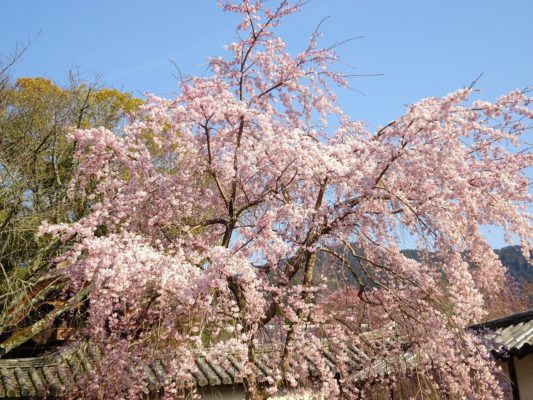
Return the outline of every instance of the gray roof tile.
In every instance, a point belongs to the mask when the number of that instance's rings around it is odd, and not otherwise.
[[[20,397],[43,396],[44,394],[59,395],[64,388],[71,388],[81,383],[84,376],[96,366],[101,360],[100,350],[95,346],[91,346],[85,341],[79,341],[60,348],[53,354],[30,358],[10,359],[0,359],[0,398],[7,397]],[[183,387],[226,385],[242,383],[243,379],[242,368],[243,364],[235,354],[228,353],[211,357],[202,355],[195,358],[196,369],[190,373],[190,379],[184,379],[181,383]],[[372,360],[359,349],[351,346],[342,350],[348,357],[348,365],[363,378],[368,375],[374,377],[390,373],[390,367],[381,360]],[[280,349],[268,347],[257,351],[255,367],[260,381],[264,378],[275,374],[270,361],[280,358]],[[168,377],[166,367],[158,361],[144,368],[144,375],[149,389],[153,391],[159,390]],[[324,344],[323,353],[323,359],[329,368],[336,374],[337,355]],[[311,361],[310,374],[316,374]]]
[[[506,317],[493,320],[480,324],[472,326],[471,329],[479,332],[486,339],[488,347],[496,356],[503,357],[510,355],[522,355],[533,351],[533,309],[525,312],[514,314]]]

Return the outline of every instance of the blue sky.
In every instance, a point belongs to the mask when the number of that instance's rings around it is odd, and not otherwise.
[[[287,43],[289,50],[296,52],[303,46],[308,35],[325,16],[331,17],[322,25],[324,45],[356,36],[365,36],[348,43],[338,50],[342,60],[354,66],[359,74],[385,74],[377,77],[359,77],[352,82],[353,91],[339,91],[340,102],[352,117],[363,121],[372,129],[389,121],[402,113],[406,105],[424,97],[443,95],[455,89],[469,85],[480,73],[484,74],[478,85],[483,98],[491,100],[515,88],[522,88],[533,85],[533,0],[450,0],[446,1],[428,0],[395,1],[391,0],[313,0],[298,14],[289,17],[279,31]],[[181,0],[111,0],[72,1],[2,0],[3,17],[0,26],[0,54],[7,55],[20,43],[36,38],[22,59],[13,70],[13,76],[45,76],[59,83],[64,82],[68,68],[78,69],[84,78],[102,77],[106,84],[139,95],[147,91],[169,97],[176,91],[175,69],[170,60],[176,63],[185,74],[200,74],[204,72],[206,57],[225,53],[221,47],[234,39],[235,17],[221,12],[216,6],[216,0],[185,1]],[[491,243],[498,248],[503,244],[498,234],[491,234]]]

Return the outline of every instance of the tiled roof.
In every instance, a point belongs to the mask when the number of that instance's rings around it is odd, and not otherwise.
[[[0,398],[34,397],[43,395],[60,396],[63,387],[71,388],[100,362],[101,354],[97,347],[82,339],[56,349],[55,353],[32,358],[0,359]],[[343,358],[347,356],[347,364],[355,379],[362,382],[368,382],[396,371],[406,371],[416,363],[416,357],[407,351],[401,360],[393,360],[384,356],[382,351],[373,352],[371,348],[382,349],[396,333],[394,324],[364,332],[360,336],[367,345],[368,353],[350,344],[342,345]],[[239,384],[243,382],[242,368],[243,364],[236,353],[226,353],[215,357],[197,356],[189,379],[182,382],[182,387],[198,387]],[[273,360],[279,360],[281,353],[280,347],[261,347],[256,353],[255,369],[260,383],[265,377],[278,375],[271,366],[278,364]],[[167,371],[163,362],[156,362],[145,368],[144,375],[150,390],[157,391],[162,385],[167,377]],[[323,360],[333,373],[337,375],[336,356],[325,341],[322,350]],[[312,366],[312,361],[304,355]],[[311,379],[313,374],[311,366]]]
[[[60,395],[62,387],[72,387],[89,371],[93,369],[100,359],[100,354],[96,347],[88,345],[85,341],[79,341],[61,348],[52,354],[38,357],[13,359],[0,359],[0,398],[32,397],[47,394]],[[487,339],[490,350],[498,357],[505,357],[509,355],[522,355],[533,352],[533,310],[524,312],[469,327]],[[201,356],[195,358],[196,369],[190,374],[190,380],[184,382],[183,387],[197,387],[239,384],[243,382],[242,363],[236,354],[227,353],[221,358],[217,356],[217,361]],[[404,371],[416,364],[416,356],[407,351],[403,359],[392,363],[385,357],[371,359],[359,349],[351,345],[343,348],[349,358],[348,363],[353,369],[354,376],[361,382],[387,375],[399,368]],[[165,366],[160,362],[156,362],[145,369],[145,377],[150,389],[155,390],[161,387],[167,376]],[[255,367],[259,380],[264,377],[275,375],[275,371],[268,367],[270,358],[279,356],[279,351],[263,349],[257,353]],[[326,346],[323,350],[324,360],[333,373],[337,373],[335,355],[330,352]],[[387,328],[366,332],[364,336],[369,338],[385,339]]]
[[[471,327],[473,329],[480,332],[483,337],[487,340],[490,350],[498,357],[506,357],[507,355],[518,356],[533,352],[533,310],[528,311],[515,314],[506,317],[485,322]]]
[[[54,354],[32,358],[0,359],[0,397],[26,397],[41,396],[45,394],[58,394],[62,386],[76,382],[87,369],[92,369],[96,354],[91,354],[87,346],[78,345],[62,349]]]
[[[0,359],[0,398],[11,397],[28,397],[41,396],[46,394],[60,396],[62,387],[72,387],[89,371],[93,369],[100,359],[100,353],[95,347],[81,341],[60,349],[54,354],[39,357],[15,359]],[[218,358],[216,362],[201,356],[195,358],[196,370],[191,375],[190,380],[184,383],[183,387],[228,385],[242,383],[243,379],[241,371],[242,365],[235,354],[227,354],[222,359]],[[157,390],[162,384],[166,377],[166,368],[161,362],[156,362],[145,369],[145,376],[150,390]],[[276,355],[263,350],[257,354],[255,365],[259,380],[263,377],[274,375],[274,371],[269,369],[267,359]],[[350,346],[346,349],[350,359],[349,363],[355,367],[369,364],[368,358],[356,348]],[[324,354],[327,365],[335,372],[335,356],[324,348]]]

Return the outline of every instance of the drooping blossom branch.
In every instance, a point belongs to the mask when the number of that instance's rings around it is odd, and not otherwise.
[[[292,57],[274,31],[285,16],[295,13],[303,3],[282,1],[270,10],[266,1],[220,2],[223,10],[240,14],[239,40],[227,47],[230,57],[210,59],[210,76],[183,79],[178,96],[171,100],[150,96],[135,118],[118,135],[103,128],[74,131],[79,167],[70,190],[86,195],[93,205],[90,214],[72,225],[42,226],[42,234],[58,234],[73,244],[63,258],[74,289],[90,285],[86,335],[105,350],[104,374],[94,375],[93,389],[82,394],[87,397],[130,395],[133,399],[148,391],[141,366],[162,357],[173,371],[164,393],[175,395],[177,380],[187,374],[190,363],[178,362],[210,347],[212,352],[239,351],[244,362],[245,387],[249,398],[260,398],[281,388],[306,384],[320,394],[362,398],[375,377],[370,371],[364,383],[357,379],[340,343],[354,345],[399,367],[385,382],[394,388],[400,377],[419,373],[425,389],[459,398],[503,396],[488,352],[464,327],[483,317],[485,300],[498,294],[506,279],[502,265],[479,230],[480,225],[496,225],[519,238],[526,252],[532,233],[526,206],[531,201],[525,169],[533,163],[533,156],[520,139],[529,130],[533,115],[527,91],[514,91],[493,102],[469,101],[472,89],[461,89],[442,98],[427,98],[409,107],[404,115],[373,133],[343,113],[335,101],[334,86],[346,86],[345,75],[334,71],[335,47],[320,47],[316,31],[303,51]],[[279,356],[267,360],[276,374],[260,379],[253,367],[260,347],[273,342],[279,346]],[[393,323],[394,330],[381,347],[363,337],[362,324],[377,328]],[[400,250],[402,236],[414,236],[421,260],[408,259]],[[339,376],[335,377],[323,355],[324,338],[335,353]],[[400,367],[407,345],[418,361],[411,373]],[[327,124],[334,119],[339,127],[333,130]],[[327,254],[327,266],[316,261]],[[132,361],[139,369],[126,368]]]

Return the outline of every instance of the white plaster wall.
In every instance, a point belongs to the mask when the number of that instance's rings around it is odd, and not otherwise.
[[[208,387],[200,390],[199,393],[201,400],[244,400],[245,396],[244,389],[242,385],[227,385],[229,386]],[[303,394],[293,395],[285,393],[278,396],[271,397],[272,400],[309,400],[312,398],[310,394]]]
[[[245,394],[244,389],[242,385],[231,385],[229,386],[220,386],[208,387],[199,391],[200,397],[203,400],[245,400]]]
[[[530,354],[521,359],[514,357],[515,368],[517,376],[518,386],[521,400],[533,400],[533,354]],[[511,384],[509,373],[507,361],[498,361],[498,364],[502,369]],[[513,398],[510,394],[508,398]]]
[[[521,359],[515,358],[515,367],[516,371],[520,395],[520,400],[533,400],[533,354],[529,354]]]

